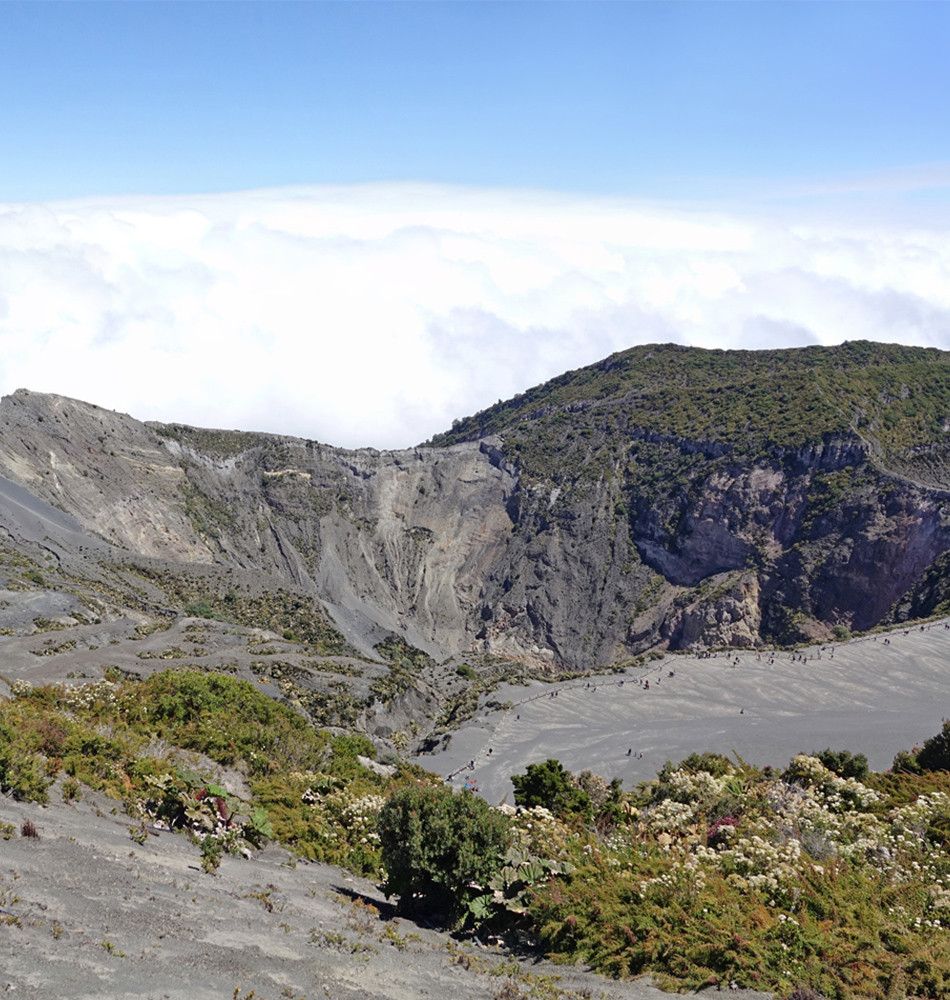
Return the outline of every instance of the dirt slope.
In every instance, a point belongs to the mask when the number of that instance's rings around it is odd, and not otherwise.
[[[0,839],[0,994],[28,1000],[230,1000],[235,994],[260,1000],[419,1000],[492,1000],[510,980],[515,991],[505,996],[530,996],[531,977],[555,976],[563,999],[583,996],[617,1000],[659,1000],[662,994],[646,982],[618,983],[578,970],[525,958],[515,963],[498,949],[452,938],[423,924],[397,918],[375,886],[326,865],[291,863],[286,852],[272,847],[249,860],[225,858],[216,876],[200,871],[198,850],[183,836],[163,833],[138,844],[129,839],[129,818],[113,814],[114,803],[90,793],[77,805],[28,806],[0,797],[0,822],[15,826],[13,839]],[[38,839],[19,834],[24,820],[35,824]]]

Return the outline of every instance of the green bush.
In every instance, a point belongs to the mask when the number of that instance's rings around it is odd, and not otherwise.
[[[894,758],[891,766],[892,770],[895,774],[916,775],[921,775],[921,769],[917,761],[917,747],[912,751],[902,750],[897,753]]]
[[[207,619],[211,619],[214,614],[214,610],[211,605],[207,600],[196,600],[188,603],[184,608],[185,614],[191,617],[199,617]]]
[[[895,757],[892,764],[892,770],[896,773],[919,775],[926,772],[950,771],[950,720],[944,720],[941,731],[925,741],[922,747],[914,747],[911,751],[901,750]]]
[[[827,748],[820,752],[812,754],[829,770],[844,778],[853,778],[863,782],[869,775],[869,769],[866,755],[862,754],[855,755],[846,750],[836,751]]]
[[[713,752],[693,752],[678,764],[674,764],[668,760],[657,774],[661,783],[669,781],[672,774],[679,771],[686,771],[690,773],[704,772],[716,777],[721,777],[731,774],[735,769],[729,758],[721,754]]]
[[[944,720],[941,732],[926,740],[916,756],[916,761],[920,768],[926,771],[936,771],[941,770],[950,771],[950,720]]]
[[[472,899],[483,892],[489,881],[504,865],[504,855],[512,843],[512,830],[507,817],[470,792],[458,792],[442,786],[411,786],[396,791],[388,799],[380,812],[377,829],[387,878],[383,888],[387,897],[398,895],[401,909],[408,911],[420,908],[444,914],[451,921],[458,921],[465,913]]]
[[[49,776],[38,758],[20,756],[0,749],[0,792],[9,793],[17,800],[44,803],[49,801],[48,789],[53,779]]]
[[[139,685],[142,701],[148,705],[148,721],[162,736],[185,748],[204,753],[219,763],[230,765],[243,758],[253,774],[263,774],[279,768],[313,768],[325,757],[326,736],[311,729],[304,719],[287,706],[279,704],[245,681],[216,674],[167,671],[147,678]]]
[[[527,808],[541,806],[559,817],[578,816],[589,817],[591,810],[591,801],[587,793],[580,788],[574,776],[555,759],[549,759],[543,763],[528,765],[525,775],[511,775],[515,791],[515,804]]]
[[[82,784],[123,802],[133,819],[160,818],[173,828],[214,834],[228,853],[275,838],[302,856],[342,865],[377,879],[382,869],[375,829],[378,812],[396,781],[412,781],[417,770],[404,764],[397,779],[376,775],[359,764],[357,754],[374,755],[371,740],[359,733],[336,735],[315,730],[289,707],[273,701],[254,686],[229,676],[170,670],[141,681],[99,681],[71,686],[14,684],[12,699],[0,698],[0,790],[25,801],[47,801],[52,780],[63,773],[63,798],[77,800]],[[233,763],[248,773],[254,800],[246,805],[230,799],[208,774],[191,772],[169,754],[154,755],[158,743],[208,755],[218,763]]]
[[[374,760],[376,753],[375,746],[368,737],[360,733],[347,733],[333,737],[330,744],[333,756],[337,758],[347,758],[352,759],[359,755]]]
[[[846,641],[851,639],[851,632],[847,627],[841,624],[836,624],[831,630],[834,638],[839,641]]]

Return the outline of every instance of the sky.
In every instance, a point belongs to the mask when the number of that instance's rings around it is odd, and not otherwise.
[[[556,375],[636,344],[656,341],[749,349],[866,339],[950,348],[950,3],[229,3],[7,3],[0,17],[0,393],[21,387],[73,396],[149,419],[287,433],[342,446],[407,447],[447,428],[453,421]]]

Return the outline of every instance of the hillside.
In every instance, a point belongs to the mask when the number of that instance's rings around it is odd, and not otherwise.
[[[945,503],[950,480],[950,352],[857,342],[838,347],[756,352],[698,350],[671,345],[638,347],[563,376],[456,424],[430,443],[437,448],[499,434],[506,461],[517,470],[520,486],[518,518],[528,537],[537,538],[553,530],[604,541],[608,521],[614,555],[625,546],[629,554],[618,578],[605,566],[603,591],[616,588],[617,601],[602,606],[608,620],[626,606],[629,628],[621,641],[629,649],[656,637],[673,648],[707,644],[785,643],[826,636],[829,624],[867,630],[889,615],[895,602],[921,616],[936,607],[942,563],[926,571],[947,545]],[[601,532],[576,522],[594,507]],[[926,577],[928,598],[903,597]],[[655,573],[644,582],[643,566]]]
[[[457,721],[476,690],[518,670],[587,670],[623,662],[650,650],[792,644],[946,610],[950,543],[950,353],[859,342],[837,347],[758,352],[725,352],[666,346],[639,347],[559,378],[468,419],[424,446],[399,452],[349,451],[292,437],[147,423],[79,401],[21,390],[0,402],[0,521],[5,528],[0,567],[7,605],[0,613],[7,657],[28,665],[41,647],[65,675],[112,665],[137,672],[170,658],[268,680],[324,724],[357,725],[378,736],[408,738]],[[188,625],[183,613],[222,624]]]
[[[820,446],[830,439],[860,440],[876,455],[904,462],[919,450],[948,443],[950,403],[949,351],[856,341],[832,348],[820,347],[756,351],[709,351],[675,345],[647,345],[618,353],[597,364],[561,376],[455,424],[450,432],[436,436],[431,443],[440,446],[474,440],[493,434],[510,434],[546,421],[558,412],[580,413],[595,404],[622,423],[623,429],[702,443],[712,450],[753,453],[776,448],[795,449]],[[525,466],[544,463],[525,457]],[[528,432],[536,448],[538,432]]]
[[[39,997],[180,989],[176,996],[312,995],[315,974],[327,996],[415,997],[421,976],[435,993],[477,997],[651,996],[645,982],[605,984],[574,969],[558,980],[535,964],[538,952],[621,976],[652,974],[678,989],[727,984],[786,994],[795,984],[841,998],[946,997],[950,723],[919,750],[897,752],[894,774],[843,774],[868,762],[842,749],[766,766],[701,750],[778,751],[872,729],[875,738],[852,748],[878,757],[903,743],[910,714],[934,732],[945,670],[946,622],[837,645],[820,659],[830,637],[950,612],[950,354],[859,343],[781,352],[709,352],[668,346],[635,348],[464,420],[436,440],[402,452],[348,451],[300,438],[144,422],[80,401],[22,390],[0,400],[0,836],[12,867],[0,886],[0,925],[11,987]],[[491,878],[460,871],[449,902],[481,936],[498,931],[523,962],[453,941],[428,925],[449,915],[428,899],[418,926],[381,900],[380,889],[310,860],[389,880],[401,846],[428,845],[446,832]],[[515,769],[558,795],[512,816],[406,762],[410,759],[477,782],[497,801]],[[378,816],[415,822],[414,799],[438,802],[463,825],[403,837]],[[466,810],[511,842],[506,850],[472,850]],[[696,738],[709,741],[678,766],[660,761]],[[556,754],[585,769],[576,777],[537,753]],[[407,886],[394,891],[405,911],[422,904]],[[690,650],[695,655],[657,663],[657,650]],[[771,657],[761,648],[815,642]]]

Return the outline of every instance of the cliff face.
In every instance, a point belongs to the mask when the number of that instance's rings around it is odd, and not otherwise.
[[[659,644],[675,648],[826,639],[835,623],[862,630],[876,625],[950,545],[950,496],[882,475],[854,445],[833,442],[825,449],[746,459],[698,457],[675,445],[640,445],[623,472],[563,488],[523,487],[516,491],[518,528],[498,570],[485,586],[482,633],[496,648],[523,645],[525,633],[569,664],[605,663]]]
[[[367,650],[391,632],[440,659],[466,650],[484,650],[541,666],[582,668],[607,664],[652,647],[746,646],[826,637],[836,623],[862,630],[877,624],[896,606],[927,610],[926,594],[942,594],[950,535],[950,496],[940,486],[946,453],[943,442],[882,456],[872,426],[739,447],[733,442],[646,427],[642,399],[620,394],[544,407],[485,437],[398,452],[348,451],[289,437],[150,425],[85,403],[21,390],[0,402],[0,474],[77,519],[89,537],[73,559],[144,561],[173,573],[178,566],[204,567],[224,585],[229,573],[250,574],[272,588],[284,586],[317,598],[355,646]],[[912,471],[926,467],[931,473],[914,481]]]
[[[184,563],[254,572],[315,594],[364,647],[395,630],[411,643],[444,656],[470,646],[470,611],[512,534],[507,502],[516,480],[488,444],[403,452],[345,451],[298,439],[153,426],[73,400],[20,391],[0,402],[0,473],[75,517],[88,533],[115,546],[114,558],[156,560],[165,569]]]

